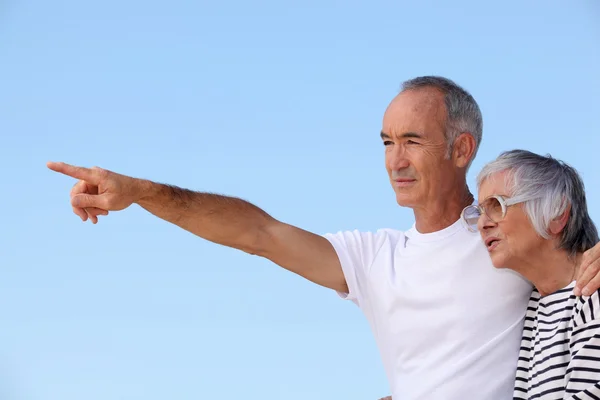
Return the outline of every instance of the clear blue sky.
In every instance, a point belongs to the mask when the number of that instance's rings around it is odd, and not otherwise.
[[[356,306],[262,259],[201,240],[134,207],[101,220],[100,224],[82,223],[69,209],[69,191],[74,181],[45,169],[48,159],[93,166],[191,188],[241,196],[261,206],[276,217],[318,233],[347,229],[408,228],[413,222],[411,211],[397,207],[383,167],[383,147],[378,136],[383,112],[403,80],[423,74],[441,74],[457,81],[474,94],[484,113],[484,141],[469,178],[503,149],[524,148],[566,159],[582,173],[587,186],[592,217],[600,223],[598,152],[600,141],[600,4],[597,0],[487,3],[476,1],[437,2],[363,1],[143,1],[5,0],[0,3],[0,169],[1,178],[0,289],[0,398],[9,400],[206,399],[375,399],[388,393],[387,381],[368,325]]]

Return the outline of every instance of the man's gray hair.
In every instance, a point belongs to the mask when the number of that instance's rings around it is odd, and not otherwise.
[[[443,77],[435,76],[421,76],[405,81],[402,85],[401,91],[411,90],[428,87],[436,88],[444,94],[447,115],[446,119],[445,134],[448,145],[447,152],[447,157],[451,156],[454,143],[457,137],[463,133],[469,133],[474,137],[476,145],[474,153],[467,167],[469,167],[476,155],[482,140],[483,119],[479,106],[471,94],[451,80]]]
[[[524,150],[512,150],[503,153],[495,160],[484,166],[477,179],[478,188],[487,179],[498,173],[506,171],[506,186],[510,196],[531,199],[524,203],[524,209],[537,233],[545,239],[550,239],[549,226],[551,221],[561,216],[570,205],[570,211],[566,225],[560,234],[560,241],[559,248],[566,250],[571,256],[586,251],[591,248],[599,241],[597,229],[588,213],[584,183],[576,170],[567,164],[548,155],[544,156]]]

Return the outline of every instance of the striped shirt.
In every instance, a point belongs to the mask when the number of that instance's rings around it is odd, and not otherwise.
[[[599,291],[590,296],[577,297],[573,294],[574,282],[568,286],[542,298],[537,290],[533,291],[527,310],[518,362],[514,394],[514,399],[543,399],[600,400],[600,312]]]

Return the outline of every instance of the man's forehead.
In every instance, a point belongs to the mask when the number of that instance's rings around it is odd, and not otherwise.
[[[439,90],[428,88],[419,88],[421,89],[407,90],[397,95],[390,103],[384,115],[383,122],[383,131],[399,130],[418,128],[434,123],[444,124],[445,120],[445,107],[443,94]]]
[[[388,108],[389,109],[411,111],[416,111],[437,110],[445,105],[444,102],[444,96],[442,92],[434,88],[419,88],[404,91],[398,94],[391,102]]]

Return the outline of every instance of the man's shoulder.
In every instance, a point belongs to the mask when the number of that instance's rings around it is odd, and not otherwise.
[[[376,230],[376,234],[380,235],[397,236],[403,236],[405,235],[407,231],[395,229],[396,228],[381,228]]]
[[[407,231],[396,229],[398,228],[378,228],[376,229],[344,229],[327,233],[328,235],[335,234],[346,233],[370,235],[381,234],[403,234],[407,232]]]
[[[341,230],[334,232],[325,233],[323,236],[329,239],[364,241],[387,239],[397,239],[405,236],[406,231],[404,231],[392,228],[381,228],[374,230],[362,230],[358,229],[350,230]]]
[[[332,233],[327,233],[323,235],[334,247],[338,252],[343,251],[351,251],[372,253],[376,253],[384,247],[393,248],[404,239],[405,232],[403,231],[391,228],[381,228],[373,231],[356,229],[354,230],[343,230]]]

